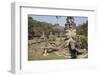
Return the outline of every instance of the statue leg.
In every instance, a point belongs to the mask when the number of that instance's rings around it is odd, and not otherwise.
[[[44,50],[43,56],[45,56],[50,55],[46,52],[49,50],[45,49]]]
[[[74,59],[78,58],[77,57],[77,53],[76,49],[70,49],[71,54],[71,58]]]

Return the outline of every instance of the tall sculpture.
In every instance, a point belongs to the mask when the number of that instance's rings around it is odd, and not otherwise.
[[[74,21],[74,17],[70,16],[68,16],[66,20],[65,28],[65,32],[67,43],[67,47],[68,45],[71,56],[72,60],[74,58],[80,58],[85,57],[83,58],[87,57],[87,51],[84,47],[82,50],[80,43],[81,45],[81,43],[76,32],[76,25]],[[82,53],[81,54],[79,57],[78,53]],[[78,38],[79,41],[77,41]],[[76,46],[77,46],[77,47],[76,48]]]
[[[71,56],[71,58],[76,58],[77,56],[77,52],[75,46],[76,42],[75,38],[76,40],[76,25],[74,21],[74,17],[68,16],[66,20],[65,29],[65,33],[67,41],[67,45],[68,45]]]

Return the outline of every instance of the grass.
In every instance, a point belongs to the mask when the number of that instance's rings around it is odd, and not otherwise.
[[[65,57],[63,56],[57,56],[54,52],[50,53],[48,54],[50,55],[44,56],[43,57],[43,52],[44,50],[40,47],[43,47],[43,44],[39,44],[41,43],[37,44],[31,44],[33,45],[29,46],[28,51],[28,59],[29,61],[34,60],[50,60],[61,59],[65,59]]]
[[[44,45],[46,44],[42,42],[43,43],[37,43],[29,45],[28,46],[28,59],[29,61],[40,60],[52,60],[63,59],[68,59],[69,58],[69,55],[68,58],[67,57],[66,53],[67,54],[69,54],[66,48],[62,49],[61,49],[58,51],[56,52],[61,54],[61,56],[56,55],[54,52],[49,53],[49,55],[45,56],[43,56],[43,51],[44,53],[43,47],[46,47]],[[80,56],[79,58],[84,58]],[[58,42],[55,43],[60,44]],[[83,55],[82,54],[82,56],[83,56]],[[87,58],[87,57],[86,56],[86,58]]]
[[[60,59],[64,59],[64,57],[62,56],[58,56],[53,53],[51,53],[47,56],[39,55],[38,56],[34,56],[31,54],[29,54],[29,56],[28,60],[51,60]]]
[[[34,60],[50,60],[61,59],[65,59],[65,57],[63,56],[58,56],[53,52],[49,53],[49,55],[45,56],[43,56],[43,52],[44,50],[40,47],[44,47],[44,43],[36,43],[38,44],[33,44],[28,46],[28,59],[29,61]]]

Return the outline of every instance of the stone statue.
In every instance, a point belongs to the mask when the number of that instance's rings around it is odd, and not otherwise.
[[[66,20],[66,24],[65,24],[65,35],[66,35],[67,43],[66,43],[68,47],[71,55],[72,60],[73,58],[77,58],[79,56],[77,55],[78,53],[83,53],[83,54],[87,52],[86,49],[83,48],[81,48],[81,46],[82,44],[81,44],[81,41],[78,35],[77,35],[77,33],[76,33],[76,25],[74,21],[74,17],[68,16]],[[85,58],[87,56],[87,54],[84,55]],[[82,56],[83,56],[83,55]]]
[[[67,43],[69,50],[71,54],[71,58],[76,58],[77,57],[77,53],[75,45],[76,43],[76,39],[75,41],[76,37],[76,24],[74,22],[74,17],[68,16],[66,20],[65,28],[65,32],[66,38],[68,42]]]

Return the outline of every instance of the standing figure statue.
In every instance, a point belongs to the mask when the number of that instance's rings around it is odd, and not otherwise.
[[[68,16],[66,20],[65,29],[66,34],[66,38],[68,42],[67,43],[69,50],[69,51],[71,55],[72,60],[73,58],[77,58],[76,44],[76,39],[75,41],[76,37],[76,24],[74,22],[74,17],[72,17]]]

